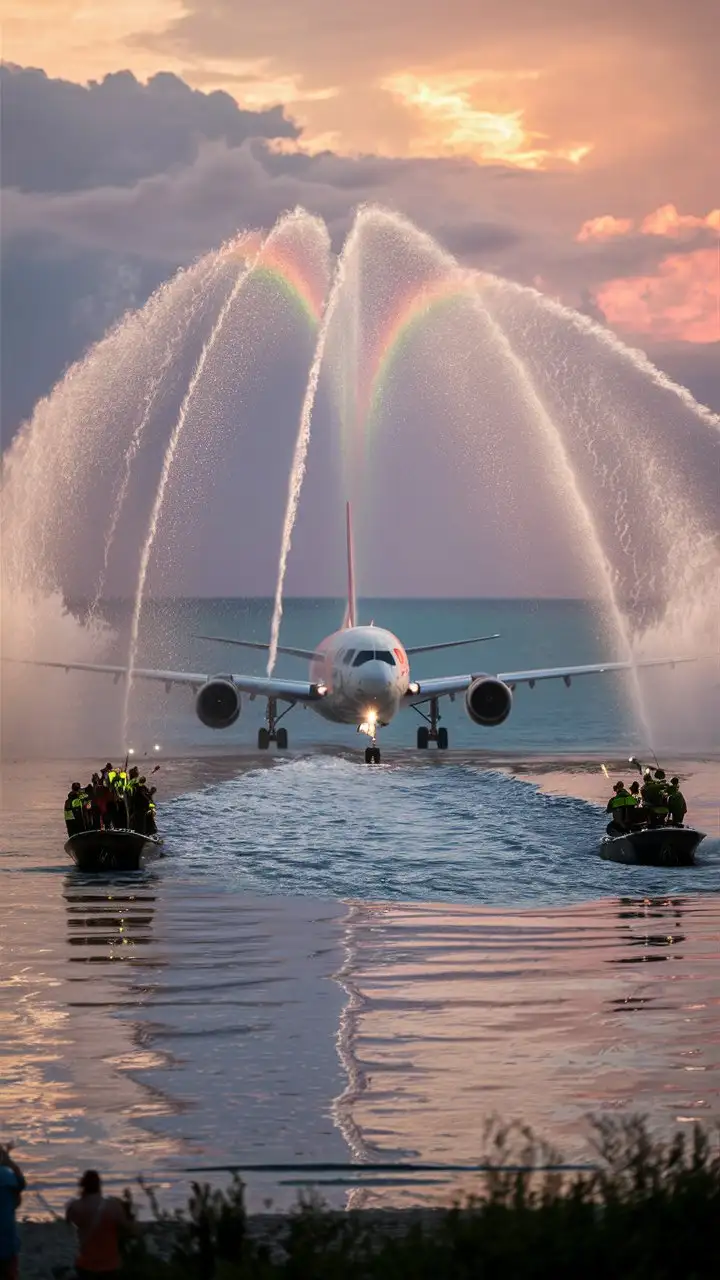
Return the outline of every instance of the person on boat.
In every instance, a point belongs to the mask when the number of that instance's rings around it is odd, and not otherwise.
[[[683,794],[680,790],[678,777],[672,777],[667,792],[667,801],[672,825],[680,827],[684,826],[684,821],[687,810],[687,805]]]
[[[76,794],[72,787],[67,796],[64,807],[64,816],[68,837],[72,837],[78,830],[76,823],[76,811],[73,807],[73,802],[75,798]]]
[[[105,803],[104,826],[117,826],[124,825],[120,820],[120,814],[118,810],[115,783],[118,772],[111,762],[107,762],[101,772],[101,782],[105,795]]]
[[[86,807],[88,800],[87,793],[83,791],[79,782],[74,782],[66,799],[64,813],[68,835],[72,836],[86,830]]]
[[[137,785],[134,791],[134,829],[142,834],[156,834],[154,815],[155,807],[153,799],[155,788],[148,788],[146,776],[139,777]]]
[[[130,829],[135,829],[135,815],[137,807],[137,791],[139,783],[139,770],[137,766],[133,766],[128,772],[127,783],[125,791],[125,798]]]
[[[128,786],[128,775],[125,768],[119,768],[116,773],[113,783],[113,789],[115,793],[116,805],[116,825],[122,828],[127,828],[129,825],[128,800],[127,790]]]
[[[149,835],[157,835],[156,814],[156,806],[153,798],[156,793],[156,786],[149,789],[150,800],[145,822],[145,833]]]
[[[614,784],[613,790],[614,794],[610,799],[605,810],[612,815],[612,820],[615,825],[623,829],[630,825],[629,818],[629,813],[637,804],[636,798],[627,790],[623,781],[619,781]]]
[[[655,827],[664,825],[668,816],[668,810],[664,770],[657,769],[654,779],[649,768],[645,773],[645,778],[641,791],[644,808],[647,810],[649,826]]]
[[[90,782],[84,789],[87,796],[86,817],[86,824],[93,829],[100,829],[100,811],[98,803],[98,794],[101,786],[99,773],[94,773]]]

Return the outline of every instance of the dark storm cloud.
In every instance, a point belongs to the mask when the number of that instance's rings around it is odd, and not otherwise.
[[[6,239],[29,231],[51,233],[70,243],[129,253],[174,264],[185,263],[231,237],[241,228],[271,226],[283,212],[299,204],[324,218],[332,231],[344,234],[356,207],[372,198],[418,219],[426,229],[439,236],[450,249],[471,257],[512,247],[522,238],[519,230],[494,222],[475,219],[472,210],[450,196],[453,187],[464,189],[477,202],[494,185],[496,172],[449,161],[382,160],[371,166],[371,184],[366,187],[354,170],[364,162],[327,154],[315,157],[275,155],[255,140],[230,149],[224,142],[202,144],[192,164],[145,178],[131,186],[101,186],[89,191],[58,194],[9,191],[4,196],[3,232]]]
[[[66,192],[97,187],[132,185],[144,177],[192,163],[203,141],[221,141],[229,148],[238,147],[250,137],[297,138],[298,128],[285,117],[282,107],[260,112],[243,111],[226,92],[203,93],[192,89],[174,74],[157,74],[144,86],[127,70],[83,86],[47,77],[43,71],[4,65],[0,69],[2,100],[2,185],[28,192]]]

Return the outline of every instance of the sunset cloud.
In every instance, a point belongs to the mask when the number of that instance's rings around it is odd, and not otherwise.
[[[699,248],[686,247],[684,252],[668,252],[659,261],[654,273],[618,277],[605,281],[596,292],[595,299],[609,325],[636,334],[650,335],[659,340],[679,340],[691,343],[720,342],[720,208],[701,215],[679,213],[674,204],[667,204],[638,219],[622,218],[606,215],[587,220],[576,235],[576,241],[602,243],[631,236],[661,238],[666,242],[697,243],[702,232],[718,232],[718,247],[703,246],[701,236]]]
[[[673,204],[667,204],[649,215],[643,220],[640,229],[643,234],[664,236],[668,237],[679,236],[688,231],[692,231],[702,228],[709,228],[720,232],[720,208],[712,210],[706,216],[680,215]]]
[[[674,204],[666,204],[638,221],[632,218],[618,218],[611,215],[602,215],[585,221],[576,236],[577,242],[604,241],[636,232],[643,235],[659,236],[671,239],[681,239],[694,232],[704,229],[714,230],[720,233],[720,208],[714,209],[705,215],[680,214]]]
[[[285,0],[131,0],[114,8],[98,0],[4,0],[3,53],[15,63],[42,67],[3,93],[3,235],[10,250],[17,292],[26,297],[25,279],[37,280],[37,309],[26,309],[28,330],[51,323],[68,340],[56,363],[63,368],[72,354],[73,318],[96,293],[113,297],[108,281],[119,280],[118,306],[126,305],[125,281],[138,272],[137,300],[169,271],[245,225],[266,225],[289,204],[299,202],[326,218],[338,246],[358,204],[376,201],[409,216],[468,265],[528,283],[539,278],[546,293],[597,317],[652,350],[659,343],[705,358],[703,345],[717,340],[718,137],[720,133],[717,0],[695,0],[683,9],[673,0],[608,0],[602,5],[566,0],[507,0],[495,5],[462,0]],[[720,379],[708,354],[702,376],[705,395],[720,403]],[[43,299],[49,275],[56,281],[57,309],[50,314]],[[6,383],[16,368],[33,370],[23,356],[5,360]],[[674,371],[682,377],[682,351]]]
[[[576,143],[568,147],[551,147],[539,145],[546,135],[529,129],[525,122],[523,109],[517,109],[503,113],[481,109],[474,101],[487,83],[481,75],[432,78],[401,74],[386,78],[380,86],[413,111],[420,130],[410,143],[411,152],[422,155],[464,155],[482,163],[504,163],[522,168],[541,169],[559,161],[577,165],[592,149],[592,143]],[[539,78],[540,72],[528,72],[508,79]]]
[[[592,241],[605,241],[620,236],[624,236],[633,230],[634,224],[633,219],[625,218],[617,218],[611,215],[603,215],[585,221],[575,239],[581,243]]]
[[[690,343],[720,343],[720,260],[717,249],[703,249],[687,254],[670,255],[663,259],[655,275],[611,280],[598,291],[597,300],[609,325],[632,333],[648,335],[659,341],[680,340]]]

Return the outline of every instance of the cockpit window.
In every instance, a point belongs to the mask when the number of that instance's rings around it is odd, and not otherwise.
[[[349,649],[344,652],[343,661],[343,665],[350,665],[354,656],[356,652],[354,649]]]
[[[371,651],[359,651],[353,663],[353,667],[359,667],[372,660],[376,660],[384,662],[391,666],[395,666],[395,659],[390,651]]]

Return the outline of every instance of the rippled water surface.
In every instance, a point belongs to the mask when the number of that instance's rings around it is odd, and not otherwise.
[[[172,1186],[188,1168],[228,1164],[470,1163],[482,1155],[487,1116],[522,1117],[571,1157],[587,1154],[585,1114],[642,1110],[659,1126],[717,1116],[720,1084],[720,845],[717,839],[717,766],[692,765],[696,817],[709,833],[698,867],[681,871],[618,867],[597,857],[605,783],[596,765],[498,763],[471,752],[419,759],[401,751],[373,770],[348,755],[316,750],[285,759],[166,760],[161,815],[168,855],[135,877],[91,877],[72,871],[63,852],[58,799],[67,783],[65,764],[8,765],[4,771],[0,961],[0,1132],[11,1138],[47,1199],[61,1199],[82,1165],[98,1164],[118,1181],[143,1171]],[[444,1196],[455,1177],[399,1174],[378,1176],[351,1193],[354,1204]],[[304,1174],[261,1170],[250,1173],[251,1203],[291,1198]],[[330,1195],[343,1199],[352,1175],[334,1173]]]

